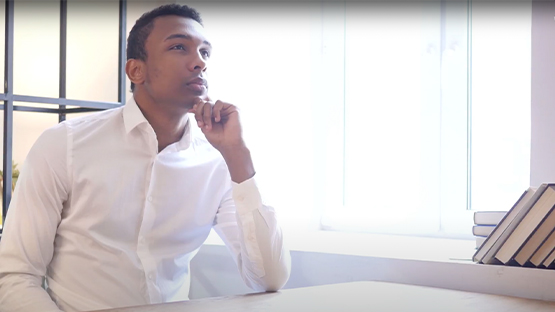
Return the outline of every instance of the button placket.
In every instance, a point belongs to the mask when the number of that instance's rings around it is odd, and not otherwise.
[[[152,227],[154,222],[154,214],[152,204],[152,196],[148,195],[143,205],[143,217],[138,235],[138,239],[137,254],[141,262],[143,269],[143,273],[145,277],[147,295],[151,303],[157,303],[160,299],[158,288],[155,284],[156,270],[156,265],[152,255],[151,255],[149,246],[146,238]],[[155,156],[151,162],[147,174],[145,184],[146,194],[150,194],[152,186],[152,177],[154,170]]]

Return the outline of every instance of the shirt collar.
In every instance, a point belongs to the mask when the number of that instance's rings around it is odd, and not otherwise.
[[[131,96],[123,108],[123,117],[125,129],[128,135],[132,130],[140,125],[144,124],[151,128],[151,127],[138,106],[133,96]],[[167,147],[173,147],[173,149],[178,151],[187,149],[191,144],[192,139],[191,124],[190,119],[188,114],[184,133],[181,139],[177,142]]]
[[[139,125],[144,123],[148,123],[148,122],[140,110],[136,102],[135,101],[132,95],[127,102],[123,109],[123,116],[125,128],[127,134]]]

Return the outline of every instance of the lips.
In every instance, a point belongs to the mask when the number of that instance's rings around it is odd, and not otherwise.
[[[206,86],[207,85],[207,81],[205,79],[201,78],[196,78],[192,80],[187,83],[188,85],[193,84],[198,85],[202,85]]]
[[[206,87],[203,85],[195,84],[192,84],[188,85],[190,89],[191,89],[198,92],[204,92],[205,89],[206,91]]]
[[[187,83],[187,86],[193,90],[198,92],[202,92],[206,90],[207,86],[207,82],[205,79],[201,78],[195,78]]]

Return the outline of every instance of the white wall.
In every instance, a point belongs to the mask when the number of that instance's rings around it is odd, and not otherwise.
[[[543,182],[555,182],[555,57],[555,3],[551,1],[534,1],[532,9],[532,61],[531,94],[532,101],[531,116],[531,185],[538,185]]]

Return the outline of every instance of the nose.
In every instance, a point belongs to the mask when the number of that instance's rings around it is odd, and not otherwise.
[[[202,72],[206,71],[207,67],[207,60],[205,60],[200,52],[196,54],[196,56],[193,61],[192,60],[191,67],[192,71],[197,71]]]

